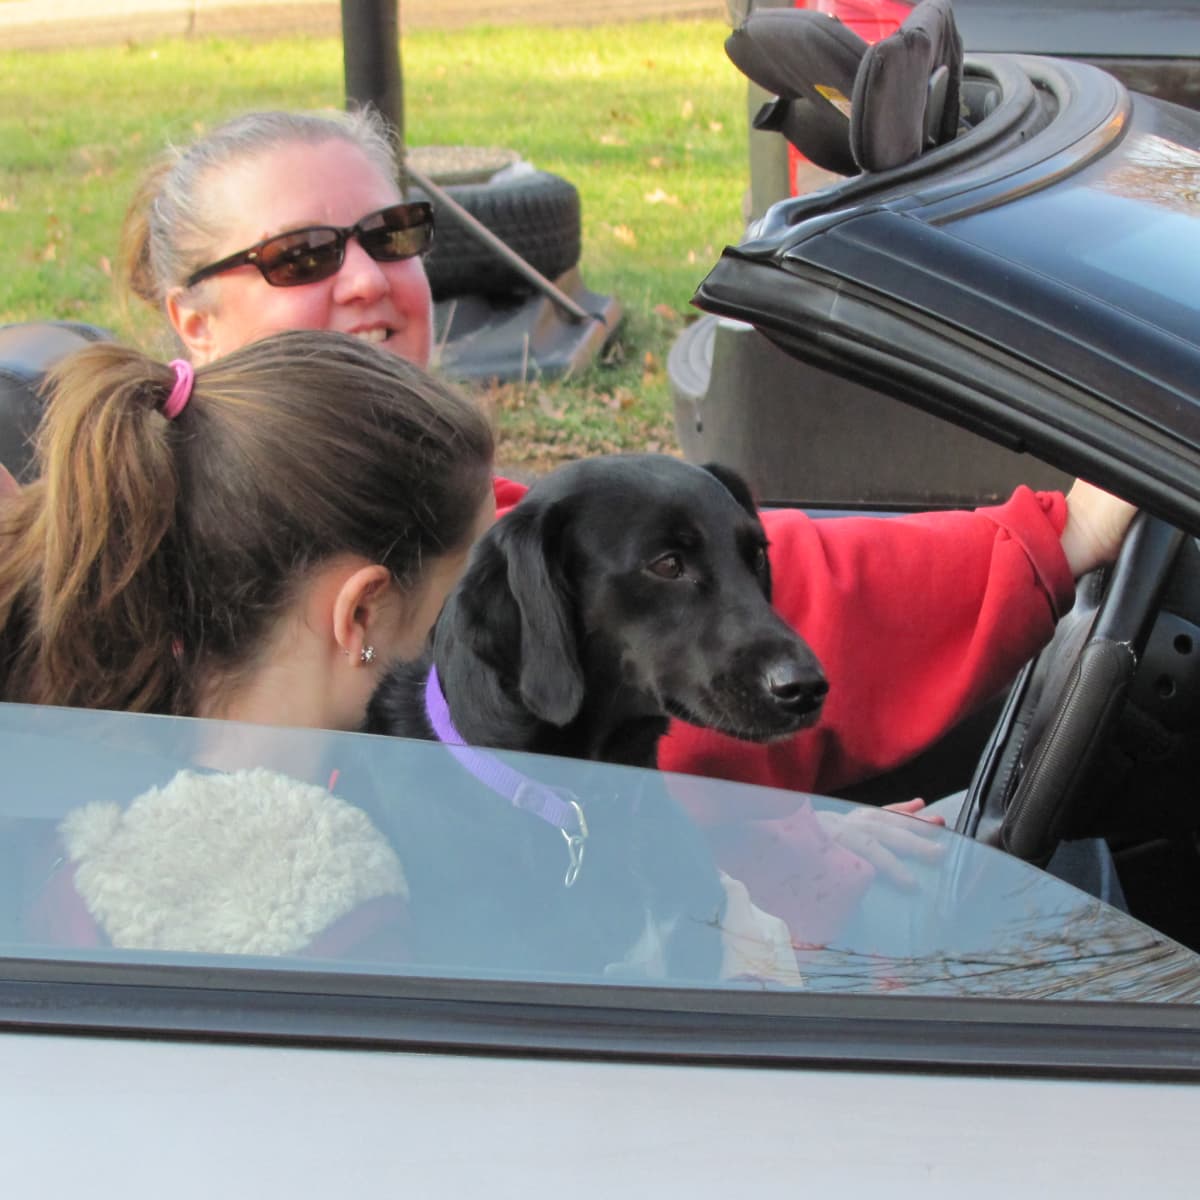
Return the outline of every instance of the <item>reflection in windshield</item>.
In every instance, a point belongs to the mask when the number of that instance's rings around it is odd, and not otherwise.
[[[1064,894],[1060,886],[1044,891],[1043,878],[1026,868],[1023,879],[1001,898],[1008,900],[1004,918],[988,929],[989,938],[972,948],[947,938],[940,949],[927,943],[908,955],[895,945],[886,953],[862,949],[853,936],[843,945],[832,944],[801,960],[811,987],[842,993],[904,992],[909,994],[1068,999],[1194,1002],[1200,998],[1200,983],[1195,956],[1082,893]],[[960,897],[963,903],[979,903],[979,895]]]
[[[999,852],[901,816],[739,784],[529,755],[496,755],[537,793],[579,805],[585,817],[586,841],[576,847],[540,805],[513,804],[491,790],[437,744],[308,730],[280,730],[203,721],[0,705],[0,748],[7,776],[0,807],[0,953],[11,956],[207,964],[470,978],[837,992],[1194,1002],[1200,992],[1200,958],[1098,901]],[[873,868],[861,852],[872,839],[895,844],[896,833],[913,843],[907,887]],[[745,812],[745,820],[702,824],[686,814]]]

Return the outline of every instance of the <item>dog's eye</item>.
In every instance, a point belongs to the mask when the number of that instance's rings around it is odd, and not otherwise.
[[[764,547],[759,546],[755,550],[752,561],[752,568],[755,573],[761,575],[768,569],[768,562],[767,553]]]
[[[661,578],[668,579],[678,579],[683,575],[684,567],[682,558],[677,554],[666,554],[649,564],[649,570]]]

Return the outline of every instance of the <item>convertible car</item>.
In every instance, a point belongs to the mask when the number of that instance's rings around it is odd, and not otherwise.
[[[750,330],[771,353],[862,389],[853,400],[831,386],[742,409],[741,422],[701,406],[691,413],[689,451],[737,460],[739,429],[759,421],[779,446],[780,499],[802,499],[817,513],[984,501],[1019,479],[1052,482],[1080,473],[1143,507],[1115,569],[1085,579],[1052,644],[991,707],[900,772],[846,797],[814,797],[591,763],[496,753],[506,767],[576,803],[588,818],[583,845],[513,809],[511,843],[472,838],[471,805],[487,802],[449,748],[399,739],[0,704],[0,1116],[9,1189],[22,1194],[333,1194],[398,1187],[436,1195],[726,1195],[732,1189],[821,1189],[906,1196],[1191,1194],[1200,1077],[1200,330],[1193,264],[1200,249],[1200,119],[1083,64],[1025,56],[959,55],[952,38],[920,37],[869,88],[818,120],[827,145],[862,163],[829,189],[777,204],[700,284],[696,302],[731,329]],[[682,802],[688,810],[739,814],[698,831],[715,857],[754,843],[757,821],[786,811],[812,828],[804,856],[741,859],[792,901],[786,922],[749,904],[735,879],[662,910],[661,886],[697,848],[656,834],[656,805]],[[1057,848],[1104,841],[1118,877],[1088,891],[1046,870]],[[956,829],[926,827],[874,804],[964,791]],[[754,51],[819,89],[806,48],[777,33]],[[857,458],[867,486],[851,497],[822,475],[830,461]],[[433,805],[461,822],[462,836],[425,841],[421,816]],[[888,439],[892,412],[924,421],[919,453]]]

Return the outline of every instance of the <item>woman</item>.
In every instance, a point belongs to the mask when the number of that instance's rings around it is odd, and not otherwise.
[[[893,767],[922,750],[1004,685],[1049,638],[1058,615],[1071,605],[1075,577],[1114,556],[1133,511],[1129,506],[1081,482],[1069,496],[1019,489],[1005,505],[971,512],[928,514],[902,518],[814,521],[796,510],[766,511],[777,607],[814,647],[832,687],[818,727],[782,744],[755,746],[677,723],[659,749],[662,768],[802,790],[834,791]],[[161,160],[147,177],[126,218],[122,258],[127,289],[164,313],[192,360],[203,364],[280,328],[323,328],[349,332],[383,350],[424,365],[431,346],[431,298],[421,265],[423,209],[402,209],[395,161],[384,129],[366,114],[253,113],[234,120]],[[793,801],[763,792],[753,814],[765,820],[764,837],[796,840]],[[520,500],[523,487],[497,478],[494,491],[500,512]],[[698,819],[720,825],[722,812],[696,812]],[[741,854],[726,867],[745,879]],[[390,238],[379,233],[380,223],[398,227]]]

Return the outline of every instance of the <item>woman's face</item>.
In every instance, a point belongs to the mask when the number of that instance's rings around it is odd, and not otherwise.
[[[432,334],[432,308],[428,281],[419,258],[393,262],[375,262],[353,237],[348,240],[342,268],[329,279],[284,289],[270,286],[254,266],[243,266],[213,277],[189,294],[177,289],[167,297],[168,315],[196,364],[211,361],[243,345],[274,333],[297,329],[330,330],[357,335],[424,368],[429,362]],[[216,261],[276,234],[311,225],[351,226],[366,215],[401,200],[397,184],[383,176],[356,146],[337,138],[314,145],[300,143],[284,146],[218,172],[207,184],[203,202],[222,221],[223,233],[208,261]]]

